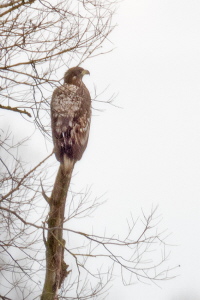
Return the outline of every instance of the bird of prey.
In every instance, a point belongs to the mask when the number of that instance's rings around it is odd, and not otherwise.
[[[56,159],[62,164],[66,174],[76,161],[80,160],[86,148],[88,141],[91,117],[91,98],[88,90],[82,80],[83,76],[86,74],[90,74],[89,71],[79,67],[72,67],[64,75],[64,84],[54,90],[51,103],[51,116],[52,134]]]

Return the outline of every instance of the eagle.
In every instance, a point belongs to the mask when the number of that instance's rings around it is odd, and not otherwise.
[[[80,160],[86,148],[88,141],[91,118],[91,98],[88,90],[82,80],[83,76],[86,74],[90,74],[89,71],[79,67],[72,67],[64,75],[64,84],[55,89],[52,96],[51,105],[51,119],[52,135],[54,146],[54,152],[57,159],[60,162],[65,174],[67,174],[78,160]]]

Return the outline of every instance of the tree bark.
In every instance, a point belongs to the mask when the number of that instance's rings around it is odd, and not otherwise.
[[[46,243],[46,274],[43,291],[41,296],[41,300],[58,300],[58,292],[64,280],[67,276],[70,271],[67,270],[68,266],[64,260],[64,253],[65,241],[63,238],[63,227],[65,207],[66,200],[69,187],[74,166],[74,162],[71,168],[66,175],[61,164],[60,165],[52,192],[51,196],[48,201],[50,209],[47,224],[48,222],[48,231]]]

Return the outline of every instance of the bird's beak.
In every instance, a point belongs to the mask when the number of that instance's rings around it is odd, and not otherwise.
[[[87,74],[90,75],[90,72],[87,70],[83,70],[82,73],[83,76]]]

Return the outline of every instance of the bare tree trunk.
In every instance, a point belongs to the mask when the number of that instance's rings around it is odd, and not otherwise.
[[[62,164],[59,168],[56,179],[51,196],[48,202],[50,207],[49,217],[47,222],[48,224],[48,233],[46,243],[46,274],[44,286],[42,295],[41,300],[58,300],[58,291],[69,272],[67,271],[68,265],[64,261],[64,253],[65,241],[63,238],[63,226],[64,218],[65,206],[68,190],[70,184],[72,173],[74,167],[74,163],[69,171],[66,175],[63,171]]]

